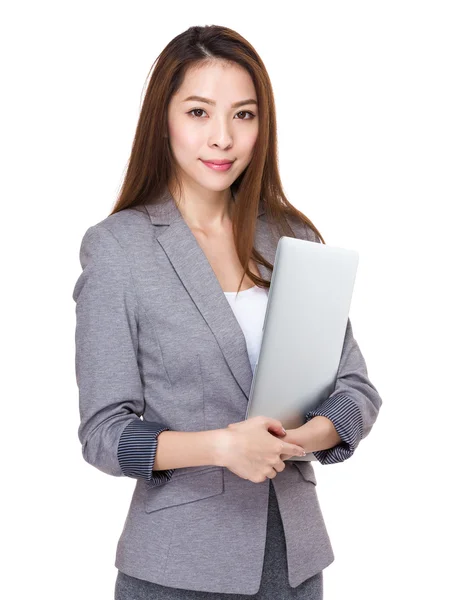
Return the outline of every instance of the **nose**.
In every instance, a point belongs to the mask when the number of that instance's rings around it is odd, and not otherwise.
[[[211,127],[209,139],[209,145],[219,147],[223,149],[229,148],[233,142],[233,138],[231,133],[231,129],[225,117],[215,119]]]

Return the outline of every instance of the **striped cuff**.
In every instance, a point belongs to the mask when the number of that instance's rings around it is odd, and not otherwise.
[[[323,416],[331,420],[342,441],[339,445],[327,449],[313,452],[316,458],[323,464],[329,464],[342,462],[350,457],[354,452],[359,442],[362,438],[363,426],[362,416],[356,404],[345,393],[338,393],[330,397],[316,409],[310,411],[305,414],[305,423],[315,416]]]
[[[150,482],[157,484],[163,483],[170,480],[175,469],[163,470],[153,470],[159,435],[162,431],[171,430],[167,427],[156,423],[134,419],[125,428],[120,437],[118,447],[118,461],[122,471],[125,476],[136,478],[142,478]]]

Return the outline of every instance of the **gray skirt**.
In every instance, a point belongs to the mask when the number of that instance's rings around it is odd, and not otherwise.
[[[190,590],[168,587],[133,577],[119,571],[116,579],[114,600],[216,600],[226,598],[226,600],[248,600],[254,598],[261,600],[285,600],[289,599],[308,600],[323,600],[323,572],[318,573],[303,582],[295,588],[290,587],[288,580],[288,571],[284,530],[272,480],[270,480],[267,531],[263,571],[261,585],[257,594],[250,595],[236,594],[223,594],[212,592]]]

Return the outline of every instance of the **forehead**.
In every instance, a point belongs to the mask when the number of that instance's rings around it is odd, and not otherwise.
[[[228,63],[224,61],[214,61],[211,63],[206,63],[195,65],[187,70],[182,85],[175,96],[175,100],[182,101],[189,95],[197,95],[212,99],[218,103],[229,104],[241,99],[255,96],[255,88],[251,77],[245,69],[235,63]]]

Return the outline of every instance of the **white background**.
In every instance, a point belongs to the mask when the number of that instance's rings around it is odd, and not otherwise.
[[[475,23],[473,2],[399,1],[270,2],[17,2],[1,12],[2,283],[3,407],[1,435],[3,472],[2,501],[3,589],[11,583],[7,598],[113,599],[115,553],[135,481],[105,475],[83,461],[77,434],[79,419],[74,363],[75,306],[71,294],[80,271],[79,245],[86,228],[108,216],[116,198],[131,147],[146,78],[153,61],[170,40],[192,25],[218,24],[233,28],[249,40],[263,59],[273,84],[277,109],[280,171],[288,199],[314,221],[328,244],[358,249],[360,260],[350,315],[353,331],[367,362],[369,375],[384,400],[377,424],[348,462],[329,466],[315,464],[318,493],[337,560],[324,571],[325,600],[348,598],[366,600],[474,598],[473,442],[474,364],[473,224],[475,145]]]

